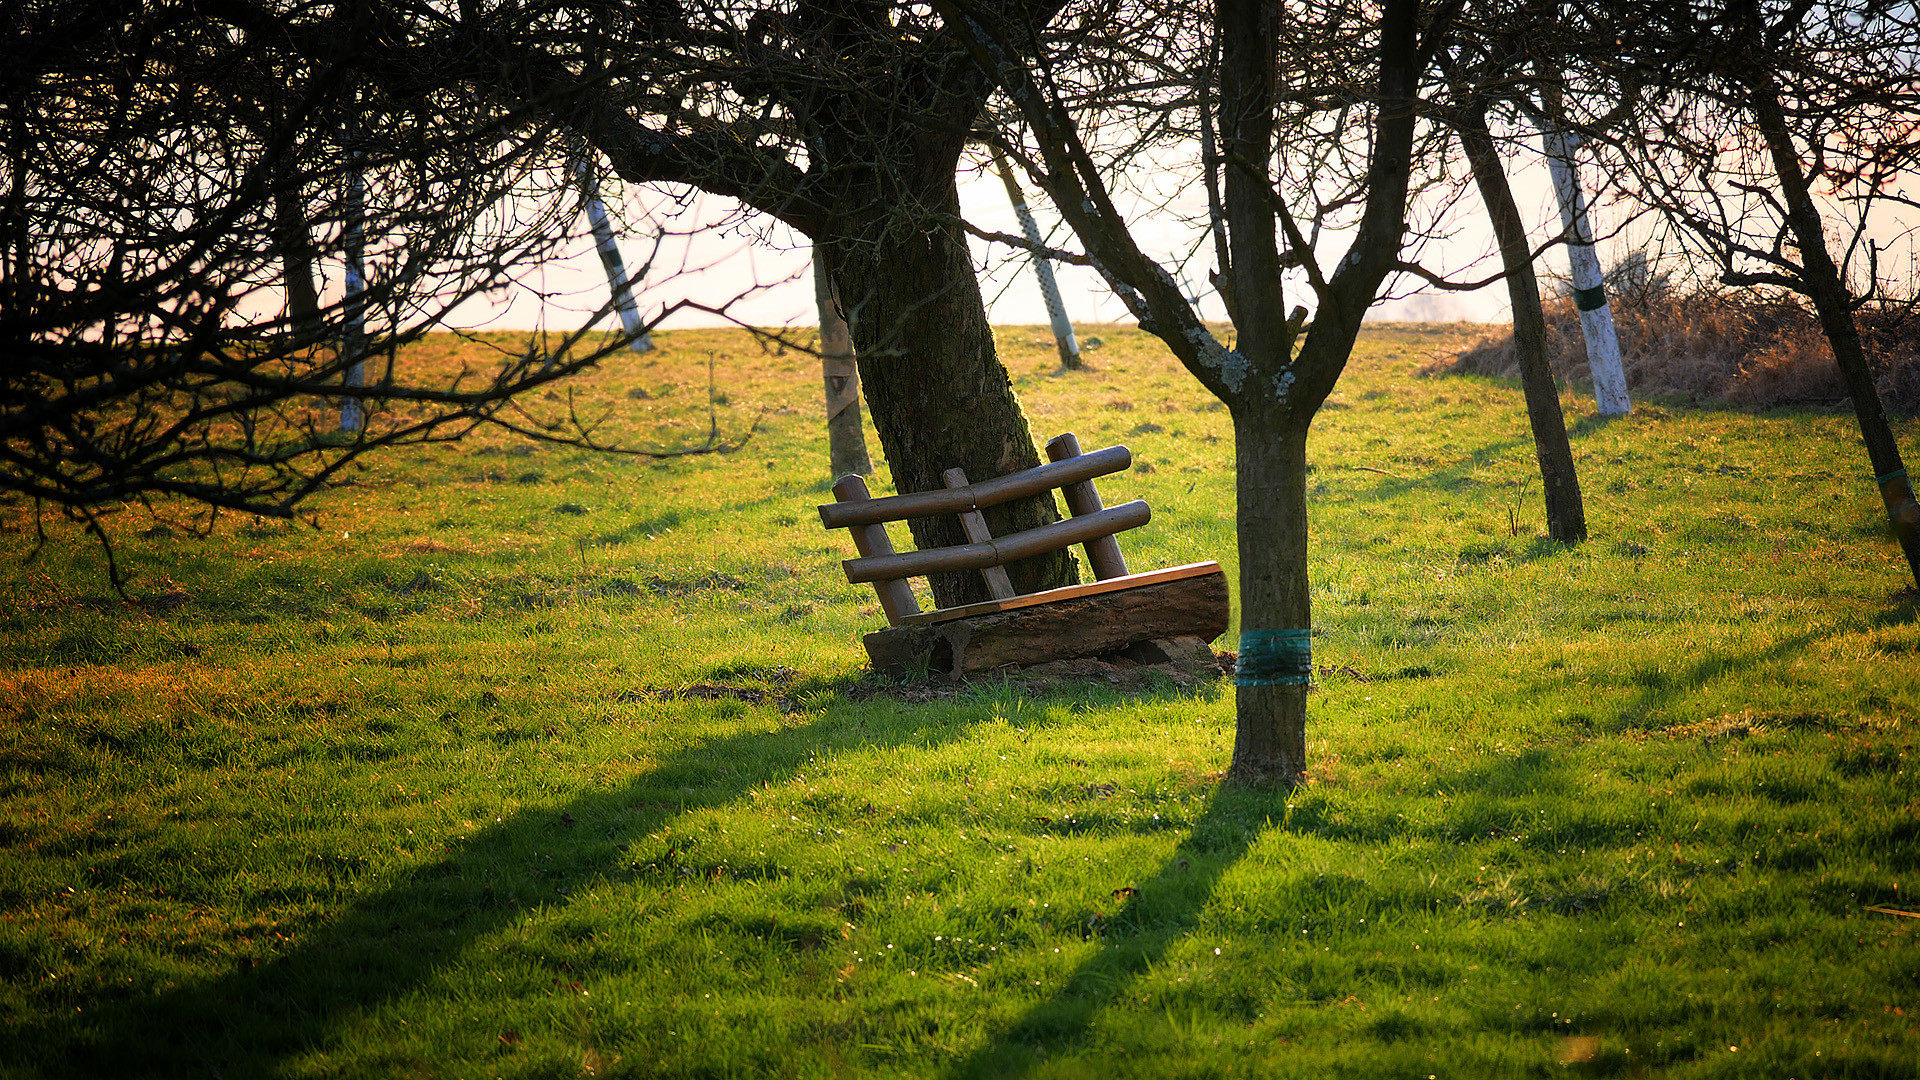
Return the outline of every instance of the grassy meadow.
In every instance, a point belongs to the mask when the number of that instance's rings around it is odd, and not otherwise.
[[[725,331],[676,331],[526,411],[606,417],[602,437],[653,447],[701,442],[712,406],[723,434],[759,429],[737,452],[663,461],[606,456],[490,434],[369,460],[298,524],[222,518],[209,536],[133,509],[109,517],[134,600],[112,594],[97,543],[58,523],[35,562],[32,506],[0,509],[0,1076],[387,1077],[1913,1077],[1920,1073],[1920,687],[1920,615],[1847,413],[1709,411],[1658,401],[1609,424],[1566,398],[1593,539],[1569,550],[1543,538],[1537,472],[1517,384],[1414,374],[1472,328],[1387,324],[1372,328],[1314,430],[1315,661],[1310,784],[1286,794],[1223,787],[1234,722],[1231,684],[1142,668],[1001,676],[961,686],[891,684],[866,673],[858,636],[884,623],[871,589],[843,581],[849,538],[821,530],[814,508],[829,497],[817,361]],[[1002,328],[1004,353],[1038,441],[1071,429],[1088,449],[1126,442],[1137,466],[1101,482],[1107,500],[1148,499],[1154,523],[1120,539],[1135,569],[1235,556],[1230,419],[1146,334],[1103,326],[1087,372],[1061,373],[1044,330]],[[485,362],[481,345],[443,336],[417,346],[408,363]],[[1920,424],[1906,420],[1901,444],[1920,457]]]

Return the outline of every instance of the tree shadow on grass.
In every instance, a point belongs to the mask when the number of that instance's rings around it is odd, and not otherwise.
[[[244,959],[227,975],[151,995],[101,1003],[34,1028],[11,1026],[0,1064],[57,1076],[268,1075],[281,1073],[290,1058],[326,1048],[345,1036],[354,1016],[415,992],[486,937],[546,907],[568,904],[574,887],[627,874],[626,849],[691,812],[736,803],[765,785],[784,782],[824,751],[928,748],[962,738],[978,719],[957,711],[943,724],[924,708],[881,729],[844,706],[831,706],[819,719],[774,731],[749,731],[688,746],[629,783],[583,794],[567,803],[522,811],[449,845],[441,859],[397,871],[393,882],[363,896],[284,953],[258,963]],[[267,889],[259,900],[270,905],[297,905],[304,896]],[[545,869],[534,875],[524,869],[534,859]]]
[[[996,1037],[953,1065],[945,1074],[953,1078],[1021,1076],[1044,1064],[1051,1055],[1074,1052],[1087,1039],[1103,1006],[1117,999],[1198,924],[1201,915],[1225,874],[1244,857],[1285,797],[1282,793],[1224,786],[1218,789],[1186,839],[1181,842],[1156,874],[1128,894],[1123,908],[1104,923],[1100,947],[1074,971],[1051,996],[1030,1008]]]
[[[1619,709],[1617,714],[1627,727],[1645,727],[1644,720],[1661,718],[1668,709],[1686,696],[1700,691],[1713,681],[1745,674],[1802,652],[1816,642],[1847,630],[1844,626],[1826,630],[1812,629],[1774,642],[1767,646],[1743,650],[1714,650],[1699,655],[1690,663],[1675,670],[1663,664],[1635,666],[1628,674],[1628,682],[1639,689],[1636,698]],[[1581,681],[1570,674],[1564,681],[1566,690],[1576,689]]]
[[[1908,625],[1920,621],[1920,589],[1907,587],[1896,590],[1889,598],[1887,608],[1873,616],[1870,621],[1874,627],[1884,629]]]
[[[1384,501],[1418,493],[1457,492],[1476,485],[1494,486],[1474,478],[1476,472],[1501,460],[1507,454],[1523,447],[1531,448],[1531,443],[1515,439],[1504,439],[1485,444],[1467,452],[1467,456],[1418,476],[1404,476],[1363,466],[1351,466],[1380,475],[1381,479],[1365,490],[1356,492]]]

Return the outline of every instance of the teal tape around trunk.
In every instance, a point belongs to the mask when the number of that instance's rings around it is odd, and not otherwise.
[[[1259,686],[1304,685],[1310,683],[1312,675],[1310,629],[1246,629],[1241,632],[1235,679],[1236,686]]]
[[[1876,477],[1876,484],[1884,484],[1894,479],[1907,474],[1907,468],[1903,467],[1884,475]]]
[[[1596,310],[1607,305],[1607,298],[1604,286],[1596,286],[1591,288],[1575,290],[1572,295],[1578,309],[1583,312]]]

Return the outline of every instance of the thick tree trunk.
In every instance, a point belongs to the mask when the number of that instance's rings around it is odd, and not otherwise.
[[[882,145],[862,177],[834,199],[835,217],[825,240],[853,340],[860,381],[898,493],[944,488],[943,470],[958,467],[978,481],[1040,465],[1038,450],[997,352],[962,229],[955,172],[964,136],[942,138],[922,132],[909,147]],[[1024,592],[1073,584],[1077,579],[1074,559],[1066,550],[1007,566],[1014,588]],[[1051,494],[991,508],[984,515],[996,536],[1060,520]],[[938,574],[931,580],[936,603],[945,607],[989,598],[978,573]],[[920,547],[967,543],[958,518],[939,517],[909,523]]]
[[[1801,281],[1814,304],[1850,396],[1889,520],[1916,583],[1920,587],[1920,508],[1865,356],[1847,289],[1827,251],[1824,228],[1773,87],[1764,84],[1753,91],[1753,105],[1788,207],[1787,221],[1801,250]]]
[[[1543,485],[1548,535],[1557,541],[1573,545],[1587,538],[1582,495],[1554,380],[1548,360],[1546,328],[1528,240],[1481,109],[1463,116],[1457,133],[1468,158],[1500,249],[1512,307],[1514,342]]]
[[[825,400],[831,475],[836,479],[850,474],[867,475],[873,471],[864,436],[860,403],[860,387],[849,328],[841,309],[826,252],[817,248],[813,264]]]
[[[1241,655],[1236,676],[1236,734],[1230,777],[1244,783],[1291,786],[1301,781],[1306,767],[1305,729],[1307,694],[1311,676],[1310,654],[1311,608],[1307,554],[1306,457],[1306,421],[1293,421],[1270,409],[1257,416],[1235,411],[1238,550],[1240,554]]]

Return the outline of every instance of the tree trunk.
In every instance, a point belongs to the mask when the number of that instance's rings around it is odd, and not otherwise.
[[[272,189],[274,244],[280,259],[282,286],[287,305],[288,331],[292,339],[304,346],[318,342],[323,330],[316,284],[315,251],[298,164],[293,158],[295,143],[290,139],[269,160]],[[276,128],[285,119],[276,107],[272,113]],[[277,133],[269,132],[276,142],[280,141]]]
[[[1801,250],[1801,280],[1815,307],[1850,396],[1891,527],[1902,548],[1916,585],[1920,587],[1920,508],[1873,379],[1855,323],[1851,299],[1826,248],[1824,228],[1773,86],[1764,82],[1752,90],[1753,106],[1787,205],[1787,221]]]
[[[835,479],[851,474],[870,475],[873,471],[864,436],[860,403],[860,387],[849,328],[842,311],[825,250],[816,247],[813,265],[825,399],[831,475]]]
[[[1557,391],[1548,360],[1546,328],[1527,236],[1486,124],[1484,107],[1464,115],[1456,132],[1467,155],[1501,252],[1512,308],[1514,341],[1543,485],[1548,535],[1560,543],[1575,544],[1587,538],[1582,496]]]
[[[1272,410],[1256,416],[1235,411],[1238,550],[1240,554],[1241,653],[1236,674],[1236,734],[1230,776],[1237,781],[1254,784],[1292,786],[1303,778],[1306,765],[1305,728],[1307,695],[1311,677],[1310,648],[1311,608],[1307,554],[1306,455],[1307,420],[1295,421]]]
[[[1083,369],[1077,340],[1066,312],[1060,291],[1049,260],[1037,250],[1029,252],[1029,258],[1039,285],[1063,368],[1070,370]],[[1000,175],[1026,240],[1037,249],[1043,242],[1043,237],[1029,208],[1012,169],[998,148],[990,145],[989,149],[996,170]]]
[[[965,133],[942,137],[921,131],[905,146],[869,143],[868,157],[834,153],[833,160],[863,160],[872,163],[834,178],[846,186],[834,192],[835,219],[826,230],[825,243],[852,336],[859,377],[898,493],[945,488],[944,470],[957,467],[979,481],[1040,465],[1038,450],[997,352],[963,230],[955,174]],[[1064,550],[1007,566],[1014,587],[1023,592],[1074,584],[1078,579],[1072,555]],[[988,509],[984,516],[996,536],[1060,520],[1058,508],[1050,493]],[[931,581],[936,604],[950,606],[989,598],[978,573],[936,574]],[[967,543],[958,518],[945,516],[911,521],[911,531],[920,547]]]
[[[317,340],[321,329],[318,296],[315,284],[313,245],[300,192],[285,175],[279,177],[274,193],[276,245],[282,266],[282,278],[290,331],[295,340],[305,344]]]
[[[583,206],[610,291],[610,296],[631,350],[640,353],[651,351],[653,344],[639,317],[630,282],[605,205],[601,197],[593,164],[584,154],[577,152],[573,164],[573,172],[582,195]]]
[[[1576,308],[1579,314],[1598,411],[1605,417],[1631,414],[1632,407],[1615,327],[1606,293],[1604,273],[1596,254],[1583,191],[1573,155],[1578,145],[1576,134],[1563,128],[1551,127],[1543,137],[1563,224]]]
[[[365,265],[365,181],[357,151],[351,154],[345,194],[343,241],[345,268],[341,354],[346,363],[345,385],[353,389],[364,385],[366,341],[365,324],[366,288]],[[342,399],[340,431],[359,432],[366,426],[366,405],[360,397],[348,396]]]

